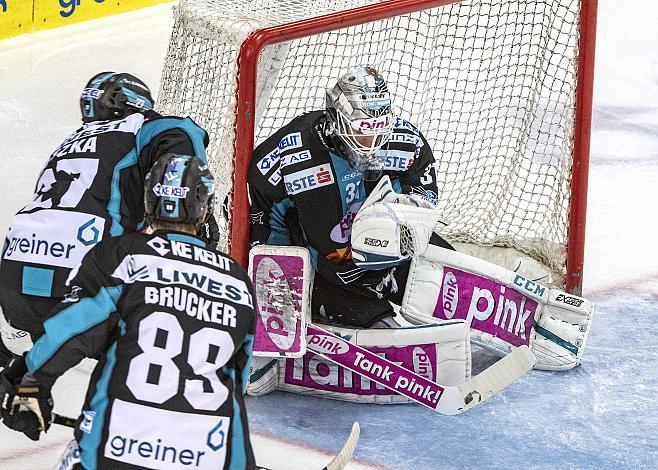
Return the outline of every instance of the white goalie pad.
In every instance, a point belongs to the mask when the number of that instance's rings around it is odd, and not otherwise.
[[[519,345],[528,345],[537,358],[536,368],[548,370],[565,370],[573,368],[581,362],[594,312],[594,306],[588,300],[547,287],[510,270],[456,251],[430,246],[422,257],[413,258],[400,313],[412,323],[429,323],[443,319],[464,319],[471,328],[471,340],[504,356]]]
[[[374,329],[362,330],[322,326],[327,330],[346,340],[365,348],[435,382],[449,386],[462,384],[471,377],[471,354],[468,328],[462,320],[441,322],[436,325],[395,329]],[[297,358],[279,359],[261,357],[255,359],[247,393],[251,395],[261,395],[277,389],[286,391],[354,402],[389,404],[410,402],[409,398],[402,396],[348,370],[319,355],[309,352],[305,356]]]

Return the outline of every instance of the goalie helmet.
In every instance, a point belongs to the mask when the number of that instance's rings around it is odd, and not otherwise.
[[[162,155],[155,163],[146,177],[144,198],[145,204],[146,221],[148,226],[156,220],[167,222],[200,225],[205,223],[214,210],[215,181],[207,165],[199,158],[195,156],[170,154]]]
[[[354,169],[362,172],[382,166],[374,153],[387,143],[392,133],[394,121],[391,99],[386,82],[378,71],[370,66],[360,66],[349,69],[346,74],[339,78],[334,86],[328,89],[326,96],[326,104],[327,118],[325,130],[339,150],[350,162]]]
[[[90,79],[81,94],[80,105],[83,123],[121,119],[132,113],[153,109],[154,102],[149,89],[141,80],[132,75],[125,73],[101,72]]]

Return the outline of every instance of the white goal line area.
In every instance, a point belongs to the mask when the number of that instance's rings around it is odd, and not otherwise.
[[[576,145],[578,124],[588,125],[589,119],[578,115],[581,8],[590,0],[522,0],[515,2],[496,0],[468,0],[340,28],[265,46],[258,58],[253,109],[244,121],[239,86],[249,68],[241,65],[240,50],[246,48],[248,33],[265,28],[293,28],[284,23],[309,23],[322,14],[338,15],[340,10],[399,2],[354,1],[333,2],[257,0],[241,6],[227,0],[182,0],[175,10],[175,21],[164,66],[159,96],[161,109],[169,113],[189,114],[210,132],[209,161],[219,180],[219,201],[230,195],[227,206],[229,218],[247,220],[243,186],[252,144],[244,125],[254,125],[253,142],[255,146],[297,115],[324,107],[326,88],[349,67],[367,63],[379,69],[389,83],[399,115],[419,127],[435,153],[439,187],[439,207],[449,224],[446,234],[450,240],[484,246],[508,246],[527,254],[551,268],[559,277],[564,276],[570,249],[582,243],[583,234],[571,221],[574,206],[581,212],[584,189],[573,191],[575,175],[574,156],[581,158]],[[246,238],[226,233],[226,242]]]

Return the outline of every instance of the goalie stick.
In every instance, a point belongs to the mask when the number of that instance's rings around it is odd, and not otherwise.
[[[476,376],[457,386],[443,386],[338,336],[310,323],[307,327],[307,348],[333,362],[442,414],[453,415],[461,413],[478,405],[502,390],[532,369],[536,360],[528,346],[520,346]]]
[[[322,470],[343,470],[352,458],[360,436],[360,426],[357,420],[352,425],[351,431],[345,443],[339,452]],[[77,424],[77,419],[53,413],[53,423],[66,427],[75,428]],[[266,467],[258,467],[258,470],[273,470]]]

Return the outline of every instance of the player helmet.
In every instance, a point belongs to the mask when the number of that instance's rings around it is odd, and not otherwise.
[[[149,89],[141,80],[132,75],[125,73],[101,72],[90,79],[86,86],[81,93],[80,104],[83,122],[103,121],[121,119],[130,114],[141,111],[153,109],[154,102]]]
[[[215,181],[207,165],[199,158],[195,156],[170,154],[162,155],[155,163],[146,177],[144,198],[145,204],[146,221],[149,225],[155,220],[167,222],[199,225],[205,222],[214,210]]]
[[[375,152],[387,143],[392,133],[394,121],[391,99],[386,82],[378,71],[370,66],[359,66],[350,69],[343,76],[339,78],[334,86],[328,89],[326,94],[327,132],[338,146],[338,150],[342,151],[356,170],[364,171],[370,167],[382,165],[375,157]]]

